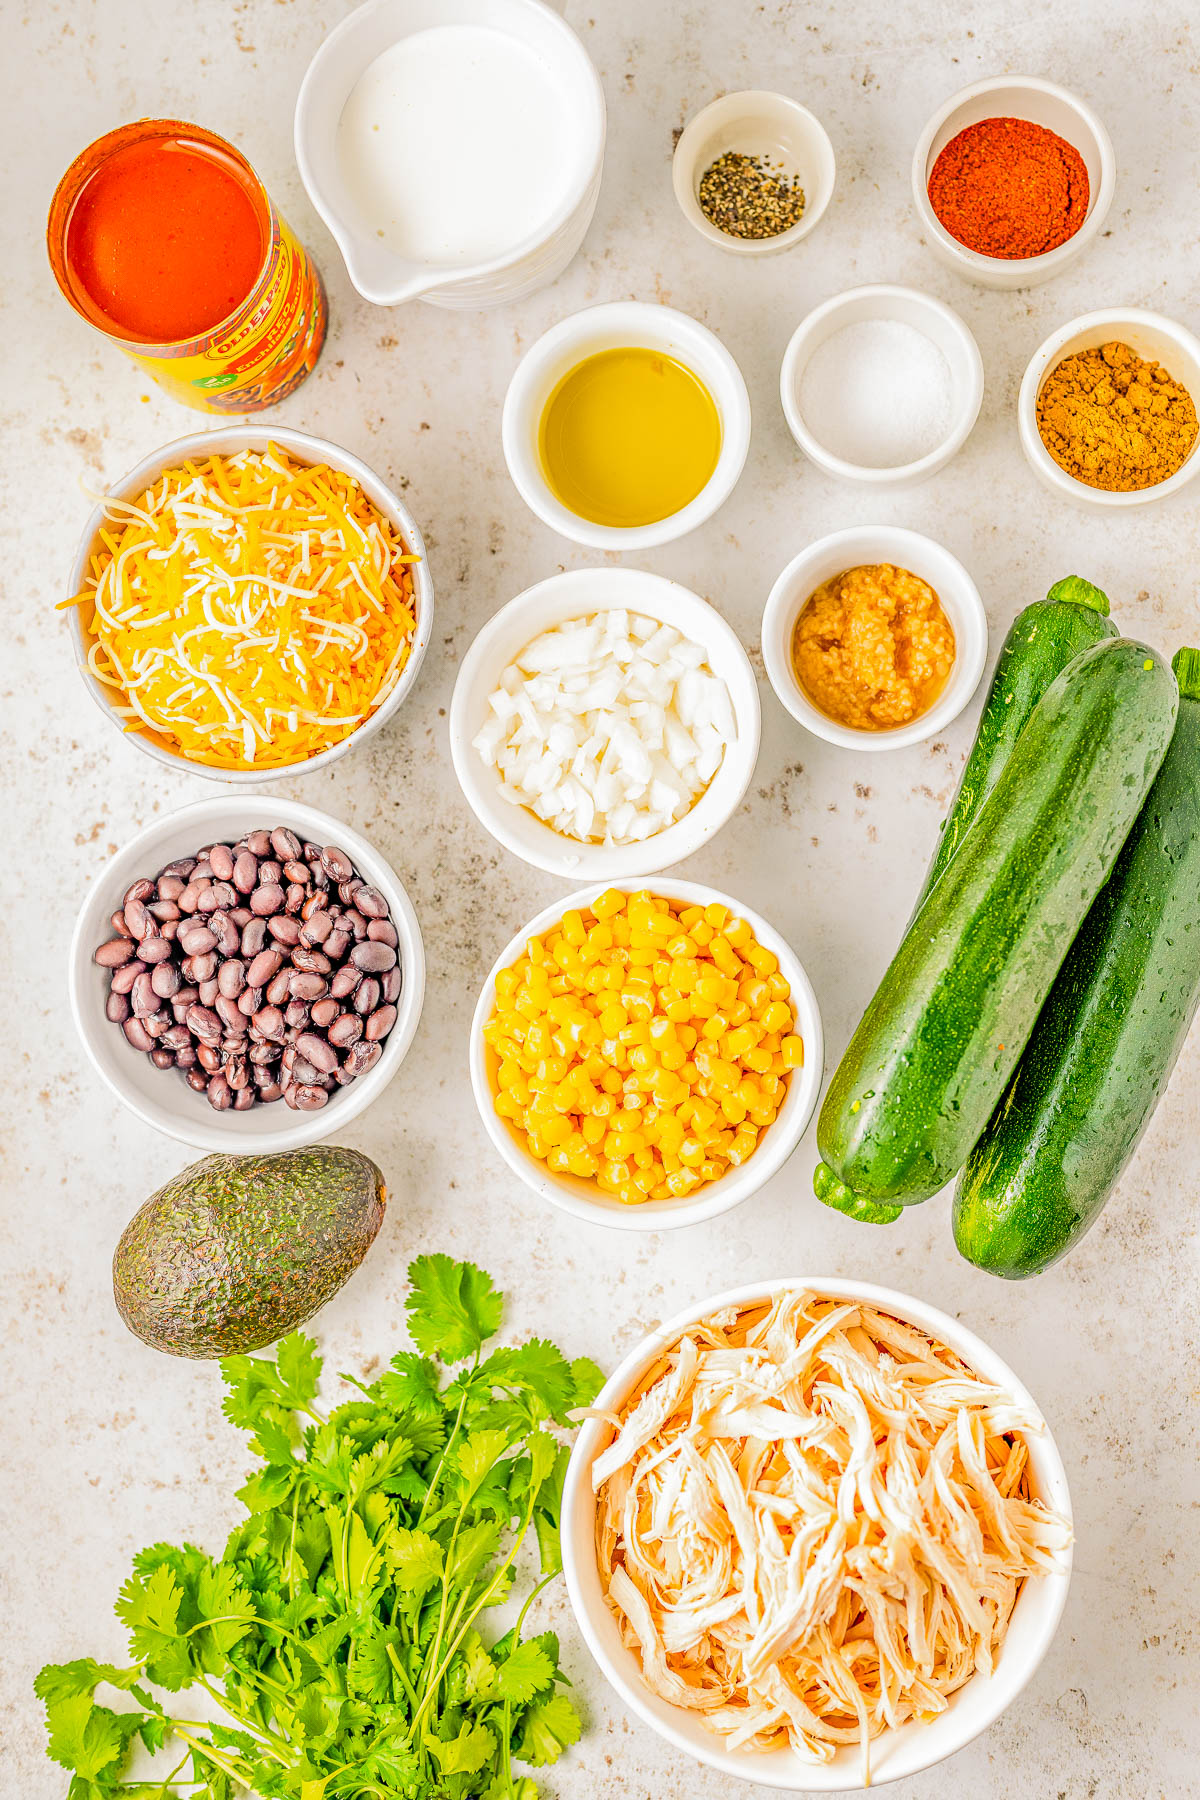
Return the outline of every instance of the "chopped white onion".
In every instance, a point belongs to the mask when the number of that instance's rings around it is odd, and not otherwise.
[[[485,765],[496,768],[506,800],[529,809],[564,836],[613,847],[643,841],[684,816],[709,785],[737,731],[728,686],[709,668],[704,648],[667,624],[619,608],[565,622],[535,638],[503,673],[488,702],[488,717],[472,742]]]

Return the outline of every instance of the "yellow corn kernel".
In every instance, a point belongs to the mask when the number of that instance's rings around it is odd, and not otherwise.
[[[668,1004],[665,1009],[666,1017],[674,1024],[678,1026],[686,1025],[693,1015],[692,1006],[689,1000],[680,998]]]
[[[727,1008],[727,1011],[730,1027],[735,1029],[746,1023],[751,1018],[751,1010],[744,1001],[739,1000]]]
[[[758,948],[755,944],[750,926],[744,919],[736,918],[724,926],[724,936],[734,949],[745,952],[750,947]],[[752,956],[748,960],[753,961]]]
[[[780,1000],[787,1000],[790,994],[790,985],[784,976],[777,971],[766,978],[773,998]]]
[[[706,1160],[700,1164],[700,1174],[703,1180],[710,1182],[719,1179],[724,1172],[720,1163],[712,1160]]]
[[[591,909],[597,920],[606,920],[623,911],[626,903],[626,896],[618,890],[610,888],[596,898],[592,903]]]
[[[700,1035],[702,1039],[713,1041],[719,1040],[725,1035],[729,1028],[729,1022],[721,1012],[715,1012],[702,1026]]]
[[[522,1121],[524,1112],[524,1105],[511,1094],[502,1093],[494,1096],[494,1109],[499,1116],[507,1118],[516,1122]]]
[[[539,1127],[539,1133],[544,1143],[552,1147],[563,1145],[571,1134],[571,1129],[567,1118],[561,1115],[545,1118]]]
[[[599,1161],[597,1157],[587,1152],[577,1152],[570,1155],[568,1162],[569,1172],[576,1177],[587,1179],[595,1176],[599,1167]]]
[[[664,1068],[676,1072],[682,1069],[687,1060],[687,1052],[681,1044],[665,1045],[659,1052],[660,1062]]]
[[[658,1183],[659,1178],[654,1166],[638,1168],[634,1174],[633,1179],[634,1186],[639,1189],[642,1195],[648,1197],[650,1193]]]
[[[730,1093],[722,1096],[720,1103],[720,1109],[723,1116],[729,1123],[736,1126],[742,1124],[747,1115],[747,1107],[739,1095],[735,1093]]]
[[[767,1033],[783,1032],[793,1023],[793,1016],[790,1007],[778,1000],[774,1000],[766,1008],[761,1017],[761,1022]]]
[[[764,1076],[768,1074],[772,1067],[773,1059],[772,1053],[760,1046],[744,1052],[741,1059],[746,1067],[755,1073]]]
[[[802,1067],[804,1062],[804,1048],[803,1039],[797,1035],[791,1035],[783,1039],[780,1046],[780,1052],[785,1068],[790,1070]]]
[[[668,1174],[664,1185],[671,1197],[681,1198],[687,1195],[696,1185],[695,1177],[691,1170],[683,1168]]]
[[[744,1056],[746,1052],[753,1050],[761,1034],[756,1025],[747,1024],[731,1030],[727,1033],[721,1046],[722,1052],[727,1059],[735,1061]]]
[[[678,1155],[681,1162],[687,1168],[698,1168],[704,1161],[704,1148],[698,1139],[694,1137],[686,1137],[679,1146]]]
[[[581,1134],[586,1145],[590,1148],[597,1146],[605,1137],[607,1127],[605,1118],[590,1115],[584,1117],[581,1122]]]

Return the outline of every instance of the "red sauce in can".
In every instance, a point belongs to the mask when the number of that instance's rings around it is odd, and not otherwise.
[[[101,160],[77,193],[67,225],[65,247],[66,273],[80,308],[105,330],[141,344],[171,344],[199,338],[233,314],[255,286],[269,248],[269,221],[260,191],[242,164],[216,144],[171,133],[128,143]]]

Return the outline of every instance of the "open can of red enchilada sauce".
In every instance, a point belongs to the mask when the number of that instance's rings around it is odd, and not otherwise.
[[[294,391],[315,366],[326,334],[327,305],[319,271],[277,210],[251,166],[234,147],[204,128],[175,120],[143,120],[120,127],[94,142],[72,163],[54,193],[46,238],[52,270],[60,288],[77,312],[140,364],[179,401],[208,412],[254,412],[275,404]]]

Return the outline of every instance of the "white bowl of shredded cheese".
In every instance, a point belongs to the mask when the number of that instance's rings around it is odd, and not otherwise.
[[[415,681],[432,632],[433,589],[420,528],[396,494],[360,459],[331,442],[292,429],[233,426],[178,439],[147,456],[99,501],[82,534],[71,573],[69,595],[83,592],[96,555],[131,516],[127,507],[161,480],[164,473],[216,456],[226,459],[276,446],[295,464],[326,467],[351,479],[411,557],[412,610],[415,620],[400,673],[380,682],[360,721],[320,752],[289,761],[264,760],[262,767],[235,767],[197,760],[172,747],[170,738],[140,728],[119,709],[128,698],[124,691],[99,678],[90,659],[95,642],[75,604],[68,613],[76,661],[91,695],[104,713],[137,747],[168,768],[240,785],[252,785],[325,767],[378,731],[398,710]],[[315,713],[337,719],[339,700],[321,695],[328,673],[322,666],[323,643],[361,644],[365,634],[353,625],[322,628],[320,604],[292,594],[294,642],[276,641],[275,634],[249,616],[245,624],[231,622],[228,607],[222,607],[217,623],[232,641],[231,623],[244,641],[246,679],[261,685],[289,681],[293,699],[299,682]],[[173,660],[187,660],[174,607],[168,595],[160,617],[149,622],[148,634],[161,631],[163,652]],[[365,619],[374,602],[348,566],[351,595]],[[201,538],[193,562],[197,568],[210,548],[229,557],[222,539]],[[238,711],[238,694],[217,695],[211,683],[207,689],[226,710]],[[261,597],[256,589],[249,613],[262,617]],[[202,508],[191,511],[202,526]],[[113,503],[124,503],[126,510],[118,514]],[[305,626],[294,615],[308,613]],[[334,536],[345,530],[334,521]]]
[[[451,752],[458,780],[475,815],[496,840],[523,860],[563,879],[614,880],[661,870],[694,853],[719,831],[742,802],[757,761],[761,717],[755,675],[738,636],[710,603],[667,578],[632,569],[600,568],[560,573],[517,595],[482,628],[461,664],[450,712]]]
[[[600,1669],[627,1705],[669,1743],[725,1774],[768,1788],[820,1794],[856,1792],[919,1773],[961,1749],[1003,1713],[1045,1656],[1065,1606],[1071,1567],[1071,1506],[1063,1460],[1033,1399],[1004,1360],[955,1320],[920,1301],[869,1283],[817,1276],[743,1286],[690,1307],[656,1329],[623,1360],[590,1410],[573,1449],[563,1492],[561,1542],[569,1597],[581,1632]],[[981,1591],[990,1582],[996,1619],[1012,1604],[981,1665],[968,1627],[987,1614]],[[904,1722],[880,1727],[878,1631],[889,1632],[889,1701]],[[911,1629],[923,1629],[933,1650],[928,1668],[912,1653]],[[858,1690],[868,1741],[847,1702]],[[873,1613],[861,1613],[857,1593],[868,1594]]]

